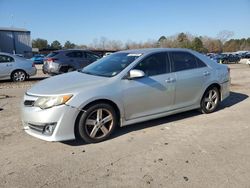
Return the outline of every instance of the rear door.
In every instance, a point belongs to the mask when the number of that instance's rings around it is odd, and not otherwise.
[[[84,67],[85,64],[87,64],[87,62],[85,58],[84,57],[85,55],[83,51],[74,51],[70,52],[66,54],[67,58],[67,65],[69,65],[73,67],[75,69],[79,69],[83,67]]]
[[[175,74],[170,72],[170,65],[168,55],[165,51],[148,56],[136,65],[133,69],[141,70],[145,73],[145,77],[132,80],[124,79],[122,80],[121,85],[123,89],[123,100],[125,112],[125,118],[128,120],[133,119],[165,112],[171,109],[173,105],[174,100],[175,88]]]
[[[0,78],[2,78],[10,75],[13,68],[14,58],[10,57],[12,56],[4,55],[0,55]]]
[[[206,65],[205,63],[204,63],[192,54],[188,52],[171,52],[170,55],[172,63],[172,68],[173,70],[176,74],[176,90],[174,106],[176,108],[182,108],[186,107],[191,106],[199,102],[201,94],[202,94],[206,80],[210,78],[211,73],[209,69]]]

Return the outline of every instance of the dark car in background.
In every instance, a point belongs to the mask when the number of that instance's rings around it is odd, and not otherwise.
[[[211,59],[218,63],[228,64],[229,63],[239,63],[240,59],[240,57],[238,55],[234,54],[214,54],[212,55],[208,55]]]
[[[250,53],[244,53],[241,58],[248,59],[250,58]]]
[[[240,59],[241,58],[237,55],[231,54],[229,54],[225,56],[222,58],[222,63],[228,64],[229,63],[239,63]]]
[[[62,50],[54,51],[49,54],[44,58],[43,71],[46,74],[55,75],[64,73],[69,72],[80,69],[88,65],[101,58],[100,56],[90,51],[86,50],[79,50],[73,49],[71,50]]]

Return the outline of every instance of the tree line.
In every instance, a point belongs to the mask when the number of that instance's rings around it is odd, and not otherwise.
[[[88,45],[77,45],[69,41],[66,41],[63,46],[57,39],[50,44],[49,44],[47,40],[39,38],[32,41],[32,47],[40,50],[45,49],[71,49],[76,48],[81,49],[104,50],[122,50],[126,49],[147,48],[155,48],[159,47],[168,48],[187,48],[195,50],[199,52],[206,53],[212,53],[210,52],[217,53],[225,52],[246,51],[250,51],[250,38],[232,39],[228,40],[232,35],[232,33],[227,31],[223,31],[218,34],[217,38],[213,38],[205,36],[194,36],[188,33],[181,33],[171,36],[165,37],[167,36],[162,36],[157,40],[149,40],[145,42],[139,42],[129,41],[125,43],[118,40],[109,40],[103,36],[99,39],[94,39],[92,43]]]

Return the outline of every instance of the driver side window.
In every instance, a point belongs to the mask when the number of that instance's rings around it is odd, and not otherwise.
[[[136,67],[134,67],[134,69],[141,70],[145,73],[146,76],[153,76],[168,73],[170,72],[170,65],[168,60],[168,56],[167,53],[163,52],[164,53],[158,53],[151,55],[147,57],[136,65]]]

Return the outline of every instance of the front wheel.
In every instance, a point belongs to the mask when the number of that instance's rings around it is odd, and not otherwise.
[[[116,113],[114,109],[111,105],[103,103],[99,104],[96,104],[90,107],[84,112],[81,115],[77,124],[76,130],[81,139],[82,139],[88,143],[95,143],[100,142],[105,140],[111,135],[118,123],[118,119]]]
[[[201,109],[202,113],[205,113],[206,114],[214,112],[217,108],[219,104],[220,98],[218,89],[216,87],[212,87],[208,89],[207,90],[203,96],[202,100],[201,101]]]

